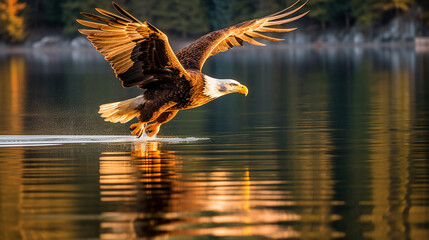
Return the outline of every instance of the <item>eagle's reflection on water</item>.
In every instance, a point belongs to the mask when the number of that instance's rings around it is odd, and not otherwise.
[[[289,224],[279,226],[278,222],[294,222],[302,219],[299,215],[290,211],[277,211],[273,209],[258,209],[253,206],[265,203],[274,206],[295,205],[293,201],[282,199],[262,197],[255,197],[251,184],[279,184],[274,181],[252,182],[249,170],[244,167],[233,176],[226,172],[221,171],[197,173],[196,169],[189,171],[184,171],[183,164],[183,155],[178,155],[173,151],[162,150],[162,143],[156,142],[135,142],[130,152],[103,152],[100,158],[100,193],[102,205],[100,239],[128,239],[154,237],[206,235],[207,236],[248,236],[255,235],[286,238],[300,236]],[[274,196],[279,195],[278,191],[272,191],[265,189],[263,193]],[[187,164],[193,160],[186,159]]]
[[[119,135],[128,133],[128,127],[114,129],[97,116],[94,110],[111,95],[128,97],[115,86],[105,80],[117,81],[100,61],[90,58],[85,62],[75,60],[67,53],[46,55],[47,59],[39,59],[41,52],[22,55],[0,56],[0,66],[4,81],[0,81],[0,153],[0,239],[109,239],[166,238],[179,239],[183,236],[201,239],[244,237],[243,238],[356,239],[427,239],[429,232],[429,185],[428,160],[429,112],[428,55],[406,48],[299,48],[244,51],[220,56],[206,68],[219,77],[232,76],[246,80],[252,92],[245,101],[231,96],[198,109],[185,112],[174,124],[165,126],[165,133],[175,137],[159,138],[151,142],[138,142],[129,136]]]
[[[159,226],[171,223],[174,219],[164,213],[170,211],[175,192],[178,191],[174,182],[176,178],[176,173],[175,166],[178,162],[173,151],[164,151],[160,149],[161,142],[134,142],[130,152],[103,152],[100,158],[100,189],[101,201],[114,208],[116,210],[103,212],[102,215],[101,230],[100,238],[105,239],[110,239],[159,236],[167,233],[159,229]]]

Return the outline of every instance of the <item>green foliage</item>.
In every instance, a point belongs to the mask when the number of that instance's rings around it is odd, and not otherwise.
[[[185,37],[189,34],[200,34],[209,31],[209,24],[208,19],[206,14],[206,10],[201,0],[189,0],[185,1],[179,0],[165,0],[160,2],[152,9],[150,13],[153,20],[152,23],[163,31],[167,31],[174,32],[179,34],[183,37]]]
[[[201,0],[189,0],[185,1],[181,0],[177,0],[175,1],[177,9],[172,11],[172,13],[175,13],[175,26],[169,29],[173,30],[180,31],[185,38],[187,34],[199,34],[207,32],[209,29],[209,23],[206,12],[207,12]]]
[[[163,31],[183,36],[200,35],[209,31],[223,28],[241,22],[271,14],[293,4],[296,0],[161,0],[113,0],[142,21],[148,21]],[[77,34],[76,30],[80,26],[75,22],[76,18],[83,18],[79,12],[88,12],[95,13],[94,8],[102,8],[107,10],[114,11],[110,0],[0,0],[0,20],[3,24],[0,28],[0,37],[9,41],[21,41],[25,35],[25,24],[31,29],[44,28],[62,28],[64,32]],[[429,27],[429,0],[310,0],[304,8],[311,11],[302,21],[310,21],[320,24],[322,29],[332,26],[337,27],[348,27],[352,25],[358,25],[366,27],[381,23],[386,23],[390,18],[419,6],[422,10],[419,16]],[[17,7],[26,5],[25,9]],[[298,5],[305,2],[301,1]]]
[[[332,0],[313,0],[308,2],[308,8],[311,9],[309,16],[317,20],[321,23],[323,29],[327,28],[326,27],[326,23],[331,20],[332,16],[330,13],[330,1]]]
[[[40,21],[44,22],[46,25],[55,26],[61,25],[61,21],[62,13],[61,4],[63,1],[40,0],[39,0],[40,4],[39,9],[44,13],[40,15]]]
[[[233,24],[241,22],[248,20],[250,16],[253,17],[256,8],[252,1],[244,0],[235,0],[233,5],[232,14],[232,18],[230,24]]]
[[[227,27],[232,17],[232,13],[233,7],[235,0],[228,1],[220,0],[209,0],[209,10],[210,24],[211,30],[216,30]]]
[[[362,26],[367,27],[371,25],[374,21],[380,17],[380,15],[378,11],[375,7],[376,3],[377,4],[378,0],[367,0],[366,4],[362,4],[362,0],[351,0],[350,5],[351,3],[352,9],[352,17],[356,19],[356,24]]]
[[[228,25],[236,24],[242,22],[252,19],[266,16],[281,10],[291,5],[297,1],[295,0],[256,0],[252,1],[248,0],[235,0],[232,6],[232,14],[231,19]]]
[[[76,21],[77,18],[85,18],[79,12],[89,12],[94,13],[96,8],[100,8],[105,9],[110,11],[114,11],[113,7],[110,1],[88,0],[63,0],[61,5],[62,13],[62,17],[63,29],[65,33],[75,33],[80,25]],[[122,0],[116,0],[115,3],[121,4],[125,1]]]
[[[53,0],[34,0],[32,1],[27,1],[27,8],[25,9],[24,14],[26,17],[28,27],[32,28],[41,27],[55,27],[62,26],[61,18],[62,14],[61,4],[64,0],[51,1]]]
[[[208,18],[206,16],[206,10],[201,0],[189,0],[185,1],[175,0],[165,0],[161,1],[157,0],[134,0],[128,1],[122,0],[116,1],[117,3],[133,15],[143,21],[149,21],[163,31],[168,31],[175,32],[183,36],[187,36],[189,34],[198,34],[209,30]],[[67,33],[75,33],[79,25],[76,23],[75,19],[79,17],[81,11],[94,13],[94,8],[102,8],[113,12],[117,12],[113,8],[110,1],[88,0],[64,0],[62,7],[62,21],[64,25],[64,31]]]
[[[130,10],[129,11],[129,12],[142,21],[148,21],[154,24],[156,24],[155,16],[155,12],[159,5],[165,4],[170,1],[168,1],[150,0],[130,0],[128,1],[127,1],[125,6],[123,6]]]
[[[252,17],[263,17],[271,14],[287,7],[289,5],[286,5],[284,1],[272,0],[254,0],[253,3],[256,10],[253,15]]]

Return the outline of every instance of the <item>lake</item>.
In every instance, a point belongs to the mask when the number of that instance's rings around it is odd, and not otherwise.
[[[136,139],[130,135],[129,125],[104,122],[97,112],[99,105],[138,96],[140,89],[124,89],[103,57],[93,50],[52,50],[17,51],[0,54],[0,239],[188,239],[429,239],[429,52],[416,52],[414,47],[284,47],[275,45],[263,48],[251,47],[237,49],[211,58],[203,69],[206,74],[219,78],[234,78],[249,87],[249,95],[231,94],[198,108],[179,112],[175,119],[163,126],[156,139]]]

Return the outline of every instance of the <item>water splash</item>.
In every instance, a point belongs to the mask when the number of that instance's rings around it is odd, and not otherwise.
[[[137,142],[146,142],[151,141],[171,143],[193,142],[200,141],[208,140],[208,138],[184,137],[186,138],[172,137],[159,138],[157,137],[153,138],[147,137],[138,138],[133,136],[109,135],[0,135],[0,147],[11,147],[34,146],[51,146],[67,144],[97,143],[114,143]]]

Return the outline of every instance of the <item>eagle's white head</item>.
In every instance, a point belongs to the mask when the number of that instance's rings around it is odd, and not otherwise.
[[[204,75],[204,79],[205,83],[204,85],[203,94],[212,98],[217,98],[224,95],[235,92],[240,93],[247,95],[248,91],[247,87],[241,84],[237,81],[232,79],[218,79],[210,77],[206,75]]]

